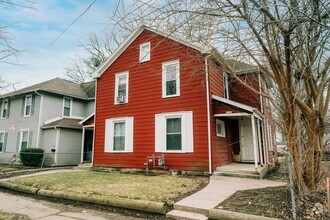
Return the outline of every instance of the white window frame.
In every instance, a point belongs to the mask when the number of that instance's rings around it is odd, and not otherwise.
[[[69,97],[63,97],[63,101],[62,114],[63,117],[66,118],[72,117],[72,111],[73,103],[73,99]],[[68,100],[70,100],[70,111],[69,116],[65,116],[64,114],[65,110],[64,112],[65,106],[65,102],[66,98]]]
[[[27,148],[31,147],[29,145],[30,133],[30,129],[21,129],[20,133],[20,137],[19,150],[18,152],[20,152],[22,148],[23,134],[23,132],[27,132],[28,133],[27,138],[27,143],[26,148]]]
[[[225,122],[223,120],[217,119],[216,120],[216,135],[219,137],[226,137]],[[219,132],[218,127],[219,124],[221,127],[221,131],[223,132]]]
[[[0,143],[2,143],[2,148],[0,152],[0,154],[4,152],[5,145],[4,145],[6,141],[5,139],[6,137],[6,132],[4,131],[0,131],[0,134],[3,134],[3,140],[0,139]]]
[[[180,96],[180,61],[178,60],[174,60],[176,61],[165,62],[167,63],[162,63],[162,98],[165,98],[176,97]],[[176,80],[176,91],[177,93],[173,95],[166,95],[166,67],[170,65],[177,65]]]
[[[145,42],[147,43],[140,44],[139,62],[141,63],[145,62],[150,61],[151,47],[151,43],[149,42]],[[148,50],[146,54],[144,54],[142,49],[144,46],[148,46]]]
[[[128,103],[128,94],[129,88],[128,90],[129,84],[129,73],[128,71],[126,72],[119,73],[115,75],[115,90],[114,103],[115,105],[126,104]],[[126,76],[126,94],[125,101],[123,102],[118,102],[117,97],[118,99],[118,92],[119,82],[119,78],[124,77],[122,76]]]
[[[105,137],[104,152],[113,153],[132,153],[133,151],[134,131],[134,118],[132,117],[123,117],[119,118],[114,118],[106,119],[105,122]],[[125,122],[125,146],[124,150],[114,150],[114,124],[119,122]]]
[[[9,100],[8,99],[4,99],[2,102],[1,111],[1,119],[5,119],[8,118],[8,110]],[[6,113],[4,116],[3,112],[5,109],[5,103],[7,103],[6,109]]]
[[[194,145],[193,138],[194,140],[193,125],[193,112],[191,111],[187,111],[183,112],[176,112],[157,114],[155,116],[155,152],[170,153],[190,153],[194,152]],[[178,118],[180,117],[181,119],[181,127],[182,149],[180,150],[167,150],[166,141],[166,120],[169,118]]]
[[[24,117],[30,117],[32,113],[32,105],[33,101],[32,99],[33,99],[32,95],[27,95],[25,96],[24,109]],[[29,114],[26,114],[26,109],[28,105],[27,101],[28,103],[28,98],[32,98],[31,99],[30,109]]]
[[[229,86],[228,79],[228,75],[227,73],[223,73],[223,84],[224,98],[229,99]]]

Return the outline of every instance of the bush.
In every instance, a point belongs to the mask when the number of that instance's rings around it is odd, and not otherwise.
[[[36,167],[41,166],[42,160],[43,160],[44,150],[39,148],[27,148],[20,151],[20,159],[23,165],[26,166]]]

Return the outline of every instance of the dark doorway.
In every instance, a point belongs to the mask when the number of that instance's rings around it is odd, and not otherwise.
[[[84,149],[83,162],[91,162],[92,158],[93,144],[93,129],[86,129],[85,132]]]

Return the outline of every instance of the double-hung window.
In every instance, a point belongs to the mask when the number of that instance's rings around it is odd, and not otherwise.
[[[8,104],[8,99],[4,100],[3,99],[2,106],[1,110],[2,108],[1,113],[1,118],[4,119],[8,117],[8,107],[9,109]]]
[[[32,108],[32,95],[27,95],[25,96],[24,111],[24,117],[28,117],[31,116]]]
[[[4,151],[5,145],[5,132],[4,131],[0,131],[0,153]]]
[[[119,153],[132,152],[133,152],[133,117],[124,117],[122,118],[115,118],[107,119],[105,122],[105,152]]]
[[[144,43],[140,45],[140,56],[139,54],[140,58],[139,56],[140,63],[148,61],[150,61],[150,42],[146,42],[148,43]]]
[[[128,72],[124,72],[126,73],[120,73],[115,75],[115,104],[123,104],[128,102],[128,76],[129,78]]]
[[[29,147],[28,145],[29,137],[29,130],[21,130],[20,139],[20,150],[21,150],[25,149]]]
[[[66,96],[63,100],[63,116],[65,117],[69,117],[71,116],[72,108],[72,99],[70,98],[66,98]]]
[[[228,75],[225,73],[223,73],[223,82],[224,94],[224,98],[229,99],[229,92],[228,79]]]
[[[170,117],[166,118],[166,150],[182,150],[182,121],[181,116],[173,116],[175,117]]]
[[[157,152],[180,153],[193,152],[193,114],[190,110],[186,112],[177,112],[157,114],[155,116],[155,151]]]
[[[179,59],[175,61],[168,62],[162,64],[162,94],[163,98],[171,97],[180,96],[180,66]]]

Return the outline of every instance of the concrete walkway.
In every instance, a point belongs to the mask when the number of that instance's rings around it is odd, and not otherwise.
[[[125,216],[118,213],[112,213],[108,211],[103,212],[81,208],[68,205],[59,204],[41,200],[19,196],[2,192],[0,192],[0,210],[4,212],[10,213],[14,213],[28,216],[32,220],[38,219],[39,220],[90,220],[88,219],[99,220],[113,219],[124,220],[137,220],[138,218],[133,217],[129,216]]]
[[[171,212],[167,213],[167,217],[170,217],[174,219],[207,219],[208,212],[220,204],[220,203],[239,190],[244,190],[271,187],[281,186],[287,184],[284,182],[273,181],[267,180],[253,179],[232,177],[220,176],[210,176],[210,183],[203,189],[199,191],[194,194],[183,199],[174,204],[174,208]]]

